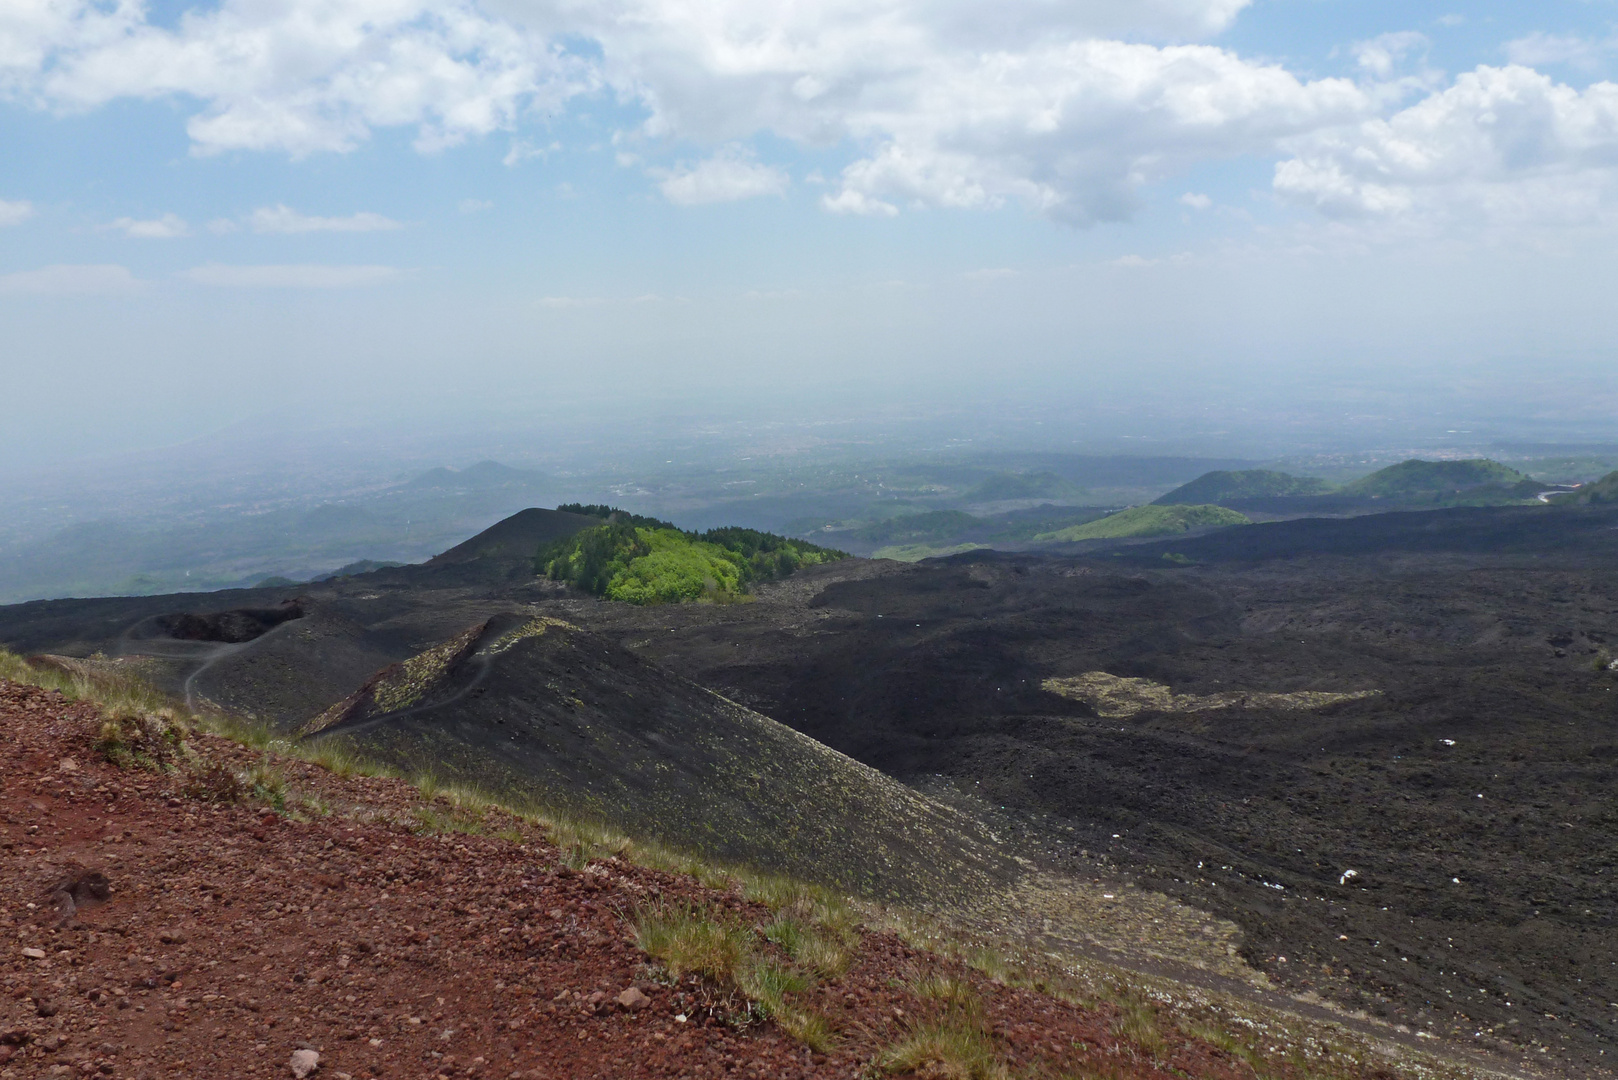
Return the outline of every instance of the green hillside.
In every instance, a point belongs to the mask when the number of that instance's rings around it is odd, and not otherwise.
[[[1618,502],[1618,470],[1582,486],[1576,491],[1564,495],[1551,497],[1550,501],[1559,505],[1604,504]]]
[[[739,528],[721,528],[702,533],[680,531],[672,524],[603,507],[569,504],[566,511],[605,518],[603,523],[542,547],[535,558],[535,572],[605,598],[638,604],[733,600],[748,592],[754,583],[787,576],[800,568],[849,557],[845,553],[773,534]]]
[[[1317,478],[1296,476],[1273,470],[1221,471],[1207,473],[1155,500],[1154,505],[1201,505],[1222,503],[1228,500],[1286,496],[1309,496],[1323,494],[1331,490],[1331,485]]]
[[[946,510],[899,516],[874,522],[855,531],[854,537],[860,540],[881,544],[896,544],[915,543],[947,539],[983,524],[983,520],[961,511]]]
[[[1428,461],[1413,459],[1382,469],[1342,487],[1343,493],[1383,498],[1394,498],[1448,494],[1489,486],[1506,488],[1528,481],[1528,477],[1514,469],[1489,459],[1473,459],[1450,461]]]
[[[1167,506],[1147,505],[1128,509],[1095,521],[1036,536],[1039,541],[1076,541],[1080,540],[1136,538],[1178,534],[1193,529],[1250,524],[1251,520],[1244,515],[1222,507],[1210,505]]]
[[[1034,499],[1045,499],[1082,496],[1085,492],[1080,487],[1050,472],[1018,473],[1000,472],[987,477],[964,495],[967,501],[976,503]]]

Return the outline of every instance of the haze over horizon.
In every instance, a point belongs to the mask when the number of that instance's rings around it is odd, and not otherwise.
[[[1224,0],[707,5],[446,0],[102,3],[42,0],[0,10],[0,310],[10,410],[0,451],[20,471],[269,426],[414,434],[556,423],[654,429],[783,417],[880,425],[886,415],[954,417],[953,438],[995,424],[1030,440],[1033,424],[1072,425],[1051,446],[1128,437],[1209,440],[1207,453],[1308,444],[1410,445],[1451,429],[1543,441],[1617,439],[1611,289],[1618,166],[1618,9],[1608,2],[1418,4]]]

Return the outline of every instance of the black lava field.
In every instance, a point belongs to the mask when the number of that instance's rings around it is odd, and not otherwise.
[[[425,650],[502,611],[560,618],[658,666],[992,821],[1052,869],[1116,873],[1238,923],[1246,960],[1279,984],[1458,1042],[1553,1047],[1562,1060],[1604,1062],[1618,1027],[1618,805],[1618,671],[1618,508],[1496,507],[1279,522],[1147,544],[1015,554],[979,552],[912,565],[860,560],[813,568],[763,590],[755,603],[637,608],[585,598],[531,577],[521,535],[487,554],[288,589],[134,599],[41,602],[0,609],[0,642],[18,650],[76,655],[136,650],[154,625],[196,628],[175,613],[279,612],[294,599],[301,613],[247,642],[217,643],[201,662],[178,645],[150,665],[155,679],[291,728],[361,687],[367,673]],[[1043,688],[1046,681],[1099,673],[1151,683],[1174,695],[1377,693],[1320,707],[1145,708],[1125,716]]]

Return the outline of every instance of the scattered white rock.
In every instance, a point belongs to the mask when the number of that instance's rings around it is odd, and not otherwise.
[[[1447,747],[1452,747],[1456,745],[1456,740],[1445,738],[1438,741]]]
[[[1347,869],[1341,875],[1339,885],[1346,885],[1350,880],[1359,876],[1359,871],[1352,869]]]
[[[45,959],[47,954],[44,950],[36,948],[23,948],[21,951],[23,956],[27,958],[39,960]]]
[[[303,1080],[319,1069],[320,1055],[315,1051],[307,1049],[298,1049],[293,1052],[289,1061],[289,1065],[294,1077],[298,1080]]]

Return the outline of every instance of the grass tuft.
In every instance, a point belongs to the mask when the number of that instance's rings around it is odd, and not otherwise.
[[[1010,1080],[1011,1071],[1001,1059],[992,1039],[975,1018],[953,1013],[939,1020],[920,1021],[911,1025],[906,1035],[883,1052],[876,1063],[885,1073],[914,1073],[939,1080]]]
[[[660,907],[643,911],[633,922],[637,943],[642,950],[659,961],[675,979],[690,973],[705,975],[727,985],[735,985],[737,970],[744,959],[752,953],[750,933],[736,922],[716,917],[705,909],[693,905]]]
[[[847,938],[818,928],[790,915],[779,915],[765,930],[765,937],[779,945],[797,962],[826,978],[837,978],[847,971],[852,962],[853,946]]]
[[[94,743],[95,749],[110,763],[121,768],[141,768],[163,770],[174,768],[185,760],[184,728],[170,717],[156,714],[136,714],[120,711],[106,716],[98,726]]]
[[[278,813],[286,810],[288,795],[288,782],[285,772],[267,758],[246,771],[240,778],[249,799],[267,805]]]
[[[969,982],[958,977],[935,971],[925,971],[917,974],[907,981],[908,988],[919,998],[941,1002],[949,1007],[965,1011],[974,1011],[979,1001]]]
[[[824,1017],[794,1003],[793,997],[811,989],[812,981],[806,974],[760,951],[758,935],[734,918],[697,905],[662,905],[641,911],[632,922],[639,947],[662,964],[673,978],[697,974],[744,995],[758,1014],[774,1020],[787,1033],[815,1051],[824,1051],[834,1042],[834,1033]]]
[[[1156,1011],[1150,1004],[1141,1000],[1127,1000],[1119,1005],[1119,1013],[1111,1028],[1119,1038],[1131,1043],[1153,1059],[1160,1059],[1168,1052],[1168,1044],[1160,1028]]]

